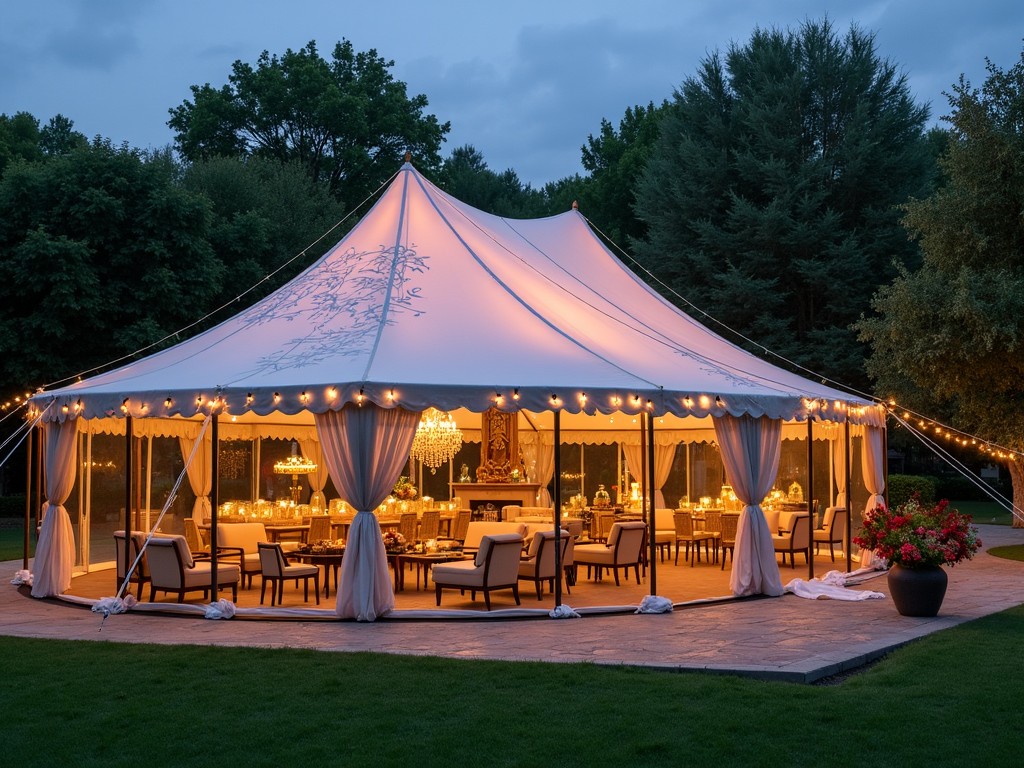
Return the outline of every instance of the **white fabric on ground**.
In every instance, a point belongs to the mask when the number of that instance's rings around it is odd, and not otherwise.
[[[33,581],[33,575],[29,570],[23,569],[19,569],[15,574],[11,581],[11,584],[16,586],[25,585],[31,586]]]
[[[561,604],[549,612],[549,616],[554,619],[580,618],[580,614],[566,604]]]
[[[854,574],[846,574],[836,571],[830,571],[822,577],[811,580],[806,580],[798,578],[791,580],[784,588],[787,593],[791,593],[799,597],[810,599],[817,599],[822,598],[846,601],[861,601],[869,599],[885,599],[885,594],[868,590],[853,590],[846,587],[847,578]]]
[[[223,598],[206,606],[204,610],[204,618],[213,620],[234,618],[236,611],[236,607],[234,603],[226,598]]]
[[[636,611],[637,614],[655,614],[672,612],[673,608],[672,601],[664,597],[651,595],[647,595],[642,600]]]
[[[106,617],[112,614],[117,614],[124,613],[133,608],[138,602],[136,598],[131,594],[127,594],[124,598],[116,597],[105,597],[100,599],[91,607],[91,611],[102,614]]]

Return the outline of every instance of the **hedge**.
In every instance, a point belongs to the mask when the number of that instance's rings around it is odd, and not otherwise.
[[[888,479],[888,496],[890,506],[894,507],[907,501],[915,491],[920,493],[922,502],[926,504],[934,504],[936,500],[936,491],[939,482],[937,477],[911,475],[889,474]]]

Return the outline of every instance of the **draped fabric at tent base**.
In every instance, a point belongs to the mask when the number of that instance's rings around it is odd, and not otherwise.
[[[419,413],[399,408],[386,410],[371,404],[360,406],[348,403],[339,411],[330,411],[314,416],[324,459],[336,488],[358,511],[351,526],[342,565],[337,601],[337,612],[340,617],[371,621],[393,609],[395,604],[384,546],[378,522],[373,512],[392,490],[408,457],[419,420]]]
[[[32,593],[33,597],[44,597],[61,594],[70,587],[74,563],[75,546],[72,525],[64,504],[72,490],[76,474],[77,462],[77,425],[74,420],[60,424],[51,421],[45,425],[45,466],[47,502],[44,506],[42,523],[35,554]]]

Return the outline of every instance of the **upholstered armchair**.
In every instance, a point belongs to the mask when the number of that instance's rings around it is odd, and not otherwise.
[[[490,592],[501,589],[512,589],[516,605],[520,604],[518,589],[518,570],[523,543],[522,535],[518,533],[484,535],[474,559],[433,565],[432,572],[436,595],[436,604],[440,606],[442,589],[458,589],[463,593],[469,589],[471,597],[475,601],[477,592],[483,592],[486,608],[490,610]]]
[[[555,556],[556,551],[554,530],[536,532],[531,543],[527,557],[519,562],[518,579],[534,581],[538,600],[542,600],[542,582],[548,582],[550,591],[554,591],[554,580],[556,576]],[[563,529],[561,533],[561,561],[563,576],[566,568],[572,565],[573,556],[572,545],[572,536],[568,530]],[[566,592],[571,592],[566,583]]]
[[[604,568],[612,570],[616,585],[620,585],[619,570],[634,567],[637,584],[640,584],[640,563],[647,524],[641,521],[615,522],[611,527],[606,544],[592,544],[576,546],[574,550],[574,565],[588,565],[588,575],[591,567],[596,567],[598,578]]]
[[[188,592],[202,591],[204,598],[208,597],[212,579],[211,573],[212,565],[210,560],[197,561],[193,559],[184,536],[177,535],[159,538],[152,538],[145,549],[150,573],[150,601],[154,601],[158,591],[176,594],[179,603],[184,602],[184,597]],[[237,602],[237,590],[241,572],[238,564],[219,562],[217,572],[217,587],[231,587],[233,601]]]
[[[802,552],[808,560],[810,556],[811,538],[811,532],[810,528],[811,520],[809,513],[799,513],[792,516],[789,520],[790,530],[784,530],[780,533],[772,535],[774,550],[782,555],[782,564],[786,565],[786,556],[789,555],[791,568],[795,568],[795,553]]]
[[[125,534],[123,530],[116,530],[113,535],[115,544],[116,572],[118,585],[124,580],[126,571],[125,554]],[[129,577],[129,584],[137,584],[137,598],[141,601],[143,586],[150,581],[147,559],[144,555]],[[132,530],[129,541],[129,550],[127,566],[130,567],[135,561],[142,547],[145,537],[144,533]]]
[[[835,561],[834,543],[843,544],[846,532],[847,510],[841,507],[828,507],[825,512],[822,529],[814,529],[813,538],[816,555],[821,544],[828,544],[831,560]]]
[[[286,580],[295,580],[302,579],[304,588],[304,602],[308,602],[308,590],[309,580],[313,578],[316,602],[319,606],[319,567],[315,565],[291,565],[286,560],[280,544],[261,542],[257,544],[261,568],[262,584],[261,588],[260,605],[264,603],[266,587],[270,584],[272,591],[272,606],[283,601],[283,585]]]

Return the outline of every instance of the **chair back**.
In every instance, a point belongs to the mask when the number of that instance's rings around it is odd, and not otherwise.
[[[674,510],[666,508],[655,508],[654,525],[656,531],[671,531],[674,527]]]
[[[192,552],[198,552],[203,551],[206,547],[195,519],[187,516],[183,521],[184,527],[184,533],[188,546]]]
[[[630,521],[628,522],[616,522],[612,527],[608,540],[608,547],[616,549],[615,560],[619,564],[627,563],[631,564],[640,560],[641,552],[646,535],[647,525],[641,521]]]
[[[461,540],[465,539],[467,530],[472,516],[472,510],[468,509],[459,509],[452,524],[452,531],[451,535],[453,539]]]
[[[438,539],[440,528],[440,512],[437,510],[424,511],[419,522],[419,537],[421,540]],[[414,533],[413,538],[417,538]]]
[[[516,519],[524,514],[521,505],[504,505],[501,509],[501,521],[515,521]]]
[[[555,555],[556,551],[555,542],[555,531],[540,531],[535,535],[530,554],[536,558],[535,565],[536,569],[535,573],[538,578],[553,578],[555,574]],[[565,560],[566,552],[572,537],[568,531],[563,529],[560,539],[562,549],[561,558],[563,566],[567,564]]]
[[[597,526],[597,537],[600,541],[609,539],[611,531],[615,523],[615,517],[614,513],[599,512],[596,516]]]
[[[810,529],[811,519],[809,514],[805,513],[794,517],[792,521],[792,529],[791,534],[792,548],[796,550],[802,550],[810,547],[811,534]]]
[[[690,512],[682,511],[676,511],[673,515],[673,519],[676,535],[679,537],[692,537],[694,532],[692,516]]]
[[[161,538],[152,538],[146,548],[146,555],[149,567],[151,581],[154,586],[160,588],[181,589],[184,585],[184,568],[190,568],[194,565],[185,537],[180,535]]]
[[[476,556],[475,565],[485,567],[483,578],[485,585],[491,586],[507,584],[516,584],[518,580],[518,571],[523,542],[522,536],[518,534],[496,534],[482,537],[480,549]]]
[[[406,542],[411,543],[417,540],[418,519],[416,512],[401,513],[400,518],[398,532],[405,538]]]
[[[845,508],[835,508],[831,522],[830,531],[831,536],[835,541],[836,533],[841,539],[845,534],[848,512]]]
[[[286,564],[280,544],[274,543],[258,542],[257,546],[260,562],[261,572],[264,577],[281,578],[284,572]]]
[[[317,542],[333,539],[331,521],[329,516],[323,515],[315,515],[310,518],[310,528],[307,537],[307,542]]]
[[[732,514],[721,515],[720,519],[721,529],[721,539],[723,544],[732,545],[735,543],[739,519],[739,515]]]
[[[125,560],[125,535],[123,530],[118,530],[113,533],[115,544],[116,567],[117,579],[124,579],[126,571]],[[134,563],[144,542],[145,534],[138,531],[132,531],[130,537],[128,566]],[[136,569],[132,574],[132,579],[136,580],[140,576],[148,576],[147,567],[147,558],[143,557]]]
[[[706,511],[704,514],[704,523],[701,530],[716,534],[716,536],[720,534],[722,529],[722,518],[723,516],[721,511]]]

